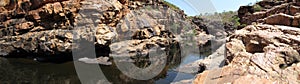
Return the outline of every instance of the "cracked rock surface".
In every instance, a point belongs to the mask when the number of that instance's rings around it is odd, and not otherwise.
[[[208,70],[198,75],[194,82],[197,83],[234,83],[238,84],[243,83],[247,81],[251,81],[258,82],[265,84],[274,83],[299,83],[299,73],[300,71],[299,66],[300,50],[299,46],[300,42],[299,40],[300,32],[299,28],[284,26],[272,25],[262,24],[257,25],[250,25],[242,29],[237,31],[229,37],[228,41],[226,44],[227,53],[226,55],[227,65],[221,68],[212,70]]]

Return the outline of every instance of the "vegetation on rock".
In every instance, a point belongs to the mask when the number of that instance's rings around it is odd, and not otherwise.
[[[174,10],[182,10],[180,8],[173,4],[171,4],[171,3],[164,0],[163,3],[167,5]]]

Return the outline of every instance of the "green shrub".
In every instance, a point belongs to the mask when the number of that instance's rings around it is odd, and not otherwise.
[[[228,23],[232,24],[236,27],[240,25],[239,20],[241,19],[236,15],[238,15],[236,11],[228,11],[226,12],[219,13],[209,14],[203,14],[205,15],[200,14],[200,15],[196,17],[206,18],[214,20],[218,20],[216,21],[220,20],[224,23]]]
[[[256,4],[252,6],[254,7],[253,8],[255,12],[260,11],[263,9],[260,5]]]
[[[176,6],[175,5],[170,3],[166,1],[163,1],[163,3],[167,5],[174,10],[180,10],[180,8]]]

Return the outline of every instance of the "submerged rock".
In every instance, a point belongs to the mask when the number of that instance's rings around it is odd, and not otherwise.
[[[77,60],[79,61],[90,64],[96,64],[107,65],[111,65],[113,64],[109,61],[109,57],[99,57],[95,59],[93,59],[85,57],[86,58],[81,58]]]
[[[194,62],[189,63],[185,65],[183,65],[176,69],[176,71],[187,73],[200,73],[206,70],[210,70],[223,67],[224,65],[225,49],[225,44],[223,45],[212,54],[207,57],[203,59],[200,59]]]

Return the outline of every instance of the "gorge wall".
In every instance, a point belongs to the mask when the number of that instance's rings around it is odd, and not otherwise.
[[[118,49],[119,45],[109,47],[112,44],[117,44],[124,38],[132,41],[132,44],[139,44],[140,48],[127,46],[122,50],[128,52],[136,52],[139,50],[146,50],[141,52],[146,52],[150,45],[155,46],[166,47],[176,42],[174,38],[184,37],[183,33],[194,31],[190,29],[195,29],[196,32],[193,38],[198,39],[198,36],[204,36],[208,38],[197,42],[201,45],[205,44],[209,38],[208,35],[195,25],[188,20],[185,19],[186,15],[180,10],[174,10],[160,0],[150,0],[142,1],[134,0],[135,1],[126,0],[52,0],[2,0],[0,6],[0,51],[0,56],[11,57],[26,57],[55,56],[59,55],[64,56],[71,56],[72,49],[84,49],[84,46],[77,42],[85,41],[96,46],[97,52],[101,52],[101,55],[107,55],[111,52],[123,53],[118,51],[123,51]],[[166,39],[168,38],[172,38],[171,40]]]
[[[273,83],[283,84],[287,83],[291,84],[295,84],[299,83],[299,75],[300,71],[299,66],[300,50],[299,46],[300,42],[299,13],[299,6],[300,2],[297,0],[281,0],[271,1],[265,0],[255,4],[252,6],[241,6],[238,12],[239,14],[241,24],[246,24],[247,26],[241,29],[236,31],[231,35],[227,38],[226,47],[226,52],[225,56],[226,66],[219,68],[204,71],[204,72],[199,74],[194,81],[194,83],[199,84],[222,83],[245,84],[275,84]]]

